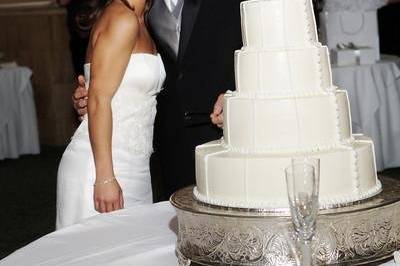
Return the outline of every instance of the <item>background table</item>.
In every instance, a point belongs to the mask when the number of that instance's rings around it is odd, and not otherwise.
[[[17,251],[1,261],[0,266],[81,266],[125,266],[129,265],[146,266],[158,265],[163,266],[178,266],[178,261],[175,255],[175,245],[177,237],[178,224],[174,209],[169,202],[163,202],[158,204],[141,206],[108,214],[95,216],[81,223],[48,235]],[[394,266],[394,262],[389,262],[384,266]]]
[[[32,85],[30,80],[32,73],[30,69],[23,67],[14,67],[8,68],[0,69],[0,159],[9,158],[16,158],[20,155],[25,154],[37,154],[40,152],[39,143],[37,123],[36,110],[34,101]]]
[[[374,142],[378,170],[382,170],[388,168],[400,167],[400,70],[396,63],[399,62],[397,58],[390,58],[373,65],[339,67],[335,66],[332,68],[334,84],[348,91],[350,103],[353,133],[362,133],[372,138]]]

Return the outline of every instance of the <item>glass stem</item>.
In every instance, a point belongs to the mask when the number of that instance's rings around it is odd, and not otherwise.
[[[301,257],[301,265],[304,266],[309,266],[313,265],[312,262],[312,254],[311,241],[306,240],[302,240],[300,244],[301,252],[302,256]]]

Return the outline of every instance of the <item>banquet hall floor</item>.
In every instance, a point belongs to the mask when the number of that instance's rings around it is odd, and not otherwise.
[[[65,147],[42,147],[42,154],[34,156],[24,156],[17,160],[8,160],[0,161],[0,203],[2,206],[0,213],[0,259],[31,242],[53,231],[55,227],[56,178],[58,163],[61,157]],[[381,174],[385,176],[400,177],[400,168],[386,170]]]

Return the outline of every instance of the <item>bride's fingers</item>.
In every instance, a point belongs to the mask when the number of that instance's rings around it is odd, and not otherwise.
[[[120,195],[120,203],[121,209],[124,209],[124,200],[122,192]]]
[[[106,206],[105,202],[101,201],[100,203],[99,201],[99,209],[100,213],[105,213],[106,211]]]
[[[100,208],[99,203],[97,200],[94,200],[95,210],[99,212],[100,212]]]
[[[113,202],[108,202],[110,203],[106,203],[106,212],[108,213],[114,211],[114,209]]]
[[[118,201],[113,203],[113,209],[114,211],[117,210],[121,209],[120,205],[119,200]]]
[[[118,210],[122,209],[120,197],[118,197],[118,198],[113,204],[114,210]]]

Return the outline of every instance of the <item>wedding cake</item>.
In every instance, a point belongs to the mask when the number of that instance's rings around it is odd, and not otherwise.
[[[311,0],[250,0],[241,3],[243,48],[235,52],[236,92],[226,92],[224,100],[224,135],[222,139],[196,147],[196,177],[197,185],[194,189],[194,194],[197,200],[214,205],[241,208],[273,208],[288,207],[284,169],[291,164],[291,159],[298,157],[314,157],[320,159],[320,207],[326,207],[354,202],[374,196],[381,191],[381,183],[377,178],[373,142],[365,136],[352,134],[348,97],[347,92],[332,85],[332,81],[328,50],[318,42],[316,26]]]

